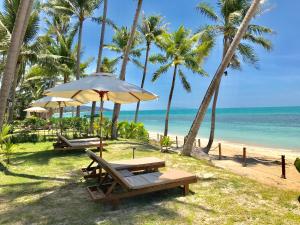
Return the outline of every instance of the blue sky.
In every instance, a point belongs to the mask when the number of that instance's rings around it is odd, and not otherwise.
[[[268,6],[270,10],[254,20],[253,23],[267,26],[276,31],[276,35],[269,36],[274,44],[274,50],[269,53],[258,47],[256,49],[260,59],[260,70],[244,64],[242,71],[229,71],[229,75],[223,79],[219,96],[219,100],[218,107],[244,107],[267,106],[293,106],[300,105],[300,41],[299,43],[300,31],[299,27],[300,21],[300,16],[296,15],[300,12],[300,1],[296,1],[288,0],[284,1],[276,0],[268,0]],[[186,1],[176,0],[145,0],[143,6],[143,10],[146,15],[153,14],[159,14],[163,15],[171,31],[182,25],[194,31],[199,27],[209,22],[194,9],[199,0],[190,0]],[[210,56],[205,62],[203,66],[210,75],[210,78],[203,78],[190,72],[186,74],[192,86],[192,92],[188,93],[184,91],[179,80],[177,80],[172,106],[174,108],[197,108],[200,103],[213,75],[217,68],[221,60],[222,48],[221,41],[214,48]],[[157,66],[150,64],[145,88],[159,95],[159,100],[151,102],[142,103],[142,109],[165,109],[171,84],[172,70],[165,74],[155,83],[150,82],[151,77]],[[131,26],[137,1],[135,0],[109,0],[108,13],[108,17],[113,19],[119,25]],[[98,49],[100,32],[100,26],[88,20],[84,25],[83,45],[84,53],[84,58],[92,57],[96,58]],[[127,71],[127,81],[136,84],[140,84],[142,71],[134,66],[129,64]],[[113,32],[109,27],[106,37],[106,43],[110,43]],[[135,109],[135,104],[123,106],[123,109]],[[95,71],[95,62],[90,65],[89,72]],[[110,56],[114,55],[106,49],[103,55]],[[111,107],[112,104],[108,103],[105,107]],[[208,1],[212,4],[216,1]],[[94,13],[100,14],[100,10]],[[141,60],[143,63],[143,56]]]

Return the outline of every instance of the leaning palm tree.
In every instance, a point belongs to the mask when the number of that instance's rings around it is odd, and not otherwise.
[[[36,40],[39,28],[39,9],[38,5],[36,5],[30,15],[29,22],[26,30],[19,57],[17,63],[13,81],[10,92],[10,102],[8,112],[8,122],[12,123],[15,101],[15,95],[16,89],[25,72],[25,68],[27,64],[31,63],[36,60],[37,60],[38,44]],[[3,35],[0,41],[0,51],[2,54],[6,54],[8,49],[8,41],[13,31],[16,16],[20,2],[19,0],[15,0],[11,1],[5,0],[3,10],[0,14],[0,33]]]
[[[201,14],[207,17],[217,24],[207,26],[200,31],[208,32],[215,36],[221,36],[223,40],[223,57],[224,57],[246,13],[250,6],[250,0],[233,0],[231,1],[219,0],[219,8],[220,12],[219,16],[208,3],[200,3],[197,7]],[[241,61],[248,63],[257,67],[258,57],[254,49],[253,45],[257,45],[269,51],[273,48],[271,42],[263,37],[264,34],[272,34],[273,32],[270,28],[254,24],[250,24],[242,40],[239,44],[234,55],[233,56],[229,65],[229,68],[236,69],[241,69]],[[215,90],[212,107],[211,122],[211,129],[208,143],[204,151],[208,153],[213,143],[214,139],[215,127],[216,109],[221,79]],[[227,76],[228,72],[225,73]]]
[[[13,31],[11,35],[9,48],[7,54],[7,58],[5,66],[1,84],[0,97],[0,129],[1,131],[4,119],[4,115],[6,110],[6,105],[11,85],[16,69],[16,66],[19,54],[23,41],[25,34],[26,29],[29,21],[30,15],[31,9],[32,11],[33,0],[29,0],[27,1],[21,1],[17,13]]]
[[[213,42],[209,39],[203,39],[201,42],[201,34],[191,35],[190,31],[181,26],[180,28],[173,33],[165,33],[161,35],[158,39],[157,44],[159,47],[166,54],[157,54],[150,57],[150,61],[154,63],[158,63],[163,64],[154,74],[152,80],[153,82],[157,80],[162,74],[166,73],[169,69],[173,67],[173,73],[171,87],[167,107],[165,121],[164,137],[168,135],[169,115],[176,81],[177,73],[181,80],[183,86],[186,91],[190,92],[191,88],[190,84],[187,80],[186,76],[184,73],[183,68],[186,68],[192,72],[195,73],[206,76],[206,72],[202,69],[201,64],[205,58],[209,53]]]
[[[62,12],[75,17],[78,23],[79,28],[78,31],[77,49],[77,53],[76,58],[77,56],[76,65],[76,79],[79,80],[80,78],[80,74],[81,68],[80,70],[81,56],[82,34],[82,33],[84,22],[87,18],[91,17],[94,11],[94,10],[98,8],[101,1],[99,0],[91,0],[87,1],[81,0],[52,0],[49,4],[49,8],[51,8],[57,11],[57,13],[58,13]],[[80,108],[78,105],[76,115],[78,118],[80,115]]]
[[[146,53],[142,79],[141,84],[141,88],[145,87],[144,86],[147,70],[149,58],[150,48],[151,50],[151,44],[156,41],[157,38],[166,31],[166,24],[163,24],[163,20],[162,16],[156,15],[152,15],[148,17],[144,16],[141,23],[138,27],[138,29],[142,35],[145,41],[146,45]],[[134,122],[137,123],[140,104],[140,100],[137,104],[135,113]]]
[[[142,6],[143,0],[138,0],[138,2],[134,18],[132,28],[131,26],[131,31],[130,36],[127,43],[126,48],[124,55],[119,78],[122,80],[125,80],[126,76],[126,72],[128,60],[129,60],[129,56],[135,37],[136,30],[140,13]],[[112,117],[112,131],[111,133],[112,139],[116,139],[117,137],[117,123],[121,107],[121,105],[117,103],[115,103]]]
[[[251,20],[255,15],[260,5],[261,0],[253,0],[253,1],[242,21],[226,53],[211,82],[208,88],[200,106],[197,112],[196,116],[190,129],[185,143],[181,154],[190,156],[193,148],[193,144],[197,135],[202,122],[210,102],[219,83],[226,69],[230,63],[235,53],[238,46],[245,34],[247,30],[249,24]]]

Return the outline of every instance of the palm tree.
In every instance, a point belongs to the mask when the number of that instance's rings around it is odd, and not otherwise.
[[[49,25],[45,35],[39,37],[40,48],[39,59],[37,63],[43,68],[50,72],[57,77],[54,83],[62,81],[64,83],[68,82],[74,77],[72,77],[76,72],[77,68],[76,63],[77,45],[74,46],[75,38],[78,28],[78,26],[72,26],[69,16],[61,16],[54,15],[45,22]],[[91,62],[93,58],[91,58],[80,64],[81,76],[85,76],[84,72]],[[62,75],[62,79],[60,79]]]
[[[157,45],[166,53],[164,54],[157,54],[150,57],[150,61],[154,63],[158,63],[163,64],[154,74],[152,80],[153,82],[157,80],[162,74],[166,73],[169,69],[173,67],[173,74],[170,92],[167,107],[165,122],[164,136],[168,135],[169,116],[177,74],[177,72],[181,80],[183,86],[185,90],[189,92],[191,91],[191,87],[184,73],[183,69],[184,67],[188,69],[194,73],[200,74],[205,76],[206,72],[202,69],[201,64],[206,56],[209,54],[213,42],[210,40],[204,40],[199,42],[202,34],[191,35],[191,31],[187,30],[181,25],[174,33],[165,33],[158,37]]]
[[[96,73],[101,72],[102,54],[104,46],[105,31],[106,25],[107,16],[108,0],[104,0],[103,9],[102,19],[101,28],[100,41],[98,53],[97,66]],[[90,130],[89,128],[90,133],[94,133],[94,118],[96,107],[96,102],[94,101],[93,100],[92,104],[90,122]]]
[[[112,39],[112,43],[104,45],[104,47],[116,53],[117,53],[117,55],[116,59],[118,63],[121,59],[124,59],[127,47],[127,43],[130,37],[130,32],[127,27],[123,26],[115,30],[115,33]],[[139,68],[144,68],[141,64],[138,60],[138,59],[141,55],[144,49],[138,47],[142,42],[142,40],[140,34],[136,32],[128,56],[128,61],[132,62],[134,64]]]
[[[14,76],[16,70],[16,66],[18,59],[19,54],[24,38],[27,27],[29,21],[31,10],[32,10],[33,0],[26,1],[21,1],[16,15],[16,19],[14,24],[14,28],[10,39],[11,39],[7,55],[7,59],[2,80],[0,94],[0,129],[2,129],[4,119],[4,115],[6,110],[6,105],[10,89]]]
[[[153,16],[146,17],[144,16],[140,26],[138,26],[138,28],[144,39],[146,43],[146,53],[144,66],[142,79],[141,84],[141,88],[145,87],[144,86],[146,76],[150,50],[151,46],[152,43],[156,41],[157,37],[159,37],[162,33],[166,31],[166,24],[163,24],[163,20],[161,16],[151,15]],[[136,109],[135,115],[134,122],[137,123],[140,104],[140,100],[137,104]]]
[[[8,123],[12,123],[15,101],[15,92],[17,87],[25,72],[25,68],[27,64],[32,62],[37,59],[38,45],[36,38],[38,33],[39,25],[39,8],[37,4],[30,15],[29,22],[26,30],[19,57],[17,63],[13,81],[10,91],[10,102],[8,110]],[[13,31],[13,26],[15,22],[16,16],[20,2],[19,0],[10,1],[6,0],[4,6],[3,12],[0,12],[0,33],[3,33],[2,40],[0,46],[0,50],[2,54],[6,54],[8,49],[8,41]]]
[[[220,81],[226,69],[230,63],[235,53],[238,46],[245,34],[248,28],[248,26],[251,20],[256,14],[260,4],[261,0],[253,0],[253,1],[237,31],[226,53],[211,82],[202,101],[192,125],[190,129],[185,143],[183,149],[181,153],[183,155],[190,155],[192,151],[193,145],[194,142],[204,117],[218,84]]]
[[[130,36],[127,43],[126,48],[124,55],[119,78],[122,80],[125,80],[126,76],[126,72],[128,60],[129,60],[129,56],[135,37],[136,30],[140,13],[142,6],[143,0],[138,0],[138,2],[134,18],[132,28],[131,26],[131,31]],[[121,107],[121,105],[117,103],[115,103],[112,117],[112,129],[111,136],[112,134],[112,139],[116,139],[117,137],[117,123]]]
[[[80,70],[81,59],[81,55],[82,35],[83,25],[85,20],[91,16],[95,9],[99,8],[100,1],[98,0],[91,0],[87,1],[79,0],[54,0],[50,1],[50,7],[51,7],[59,12],[64,12],[68,15],[72,15],[72,16],[76,17],[78,24],[79,27],[78,32],[77,51],[76,58],[77,56],[76,65],[76,79],[78,80],[80,79],[80,75],[81,69]],[[79,117],[80,115],[80,108],[79,106],[77,107],[76,116]]]
[[[213,25],[209,25],[204,28],[204,31],[211,33],[215,36],[221,36],[223,40],[223,57],[224,57],[246,13],[250,5],[249,0],[236,0],[230,1],[220,0],[218,5],[220,9],[220,15],[218,15],[210,5],[206,3],[201,3],[196,7],[202,14],[217,23]],[[252,45],[258,45],[269,51],[273,48],[271,42],[263,37],[264,34],[273,34],[272,30],[266,27],[254,24],[250,24],[243,38],[230,62],[229,68],[236,69],[241,69],[241,61],[257,66],[258,58]],[[214,95],[212,107],[211,124],[211,128],[209,141],[204,151],[208,153],[213,143],[215,130],[216,104],[217,105],[220,83],[218,83]]]

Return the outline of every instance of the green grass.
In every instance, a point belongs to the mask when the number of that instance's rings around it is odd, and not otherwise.
[[[53,152],[52,143],[24,144],[17,145],[11,159],[12,163],[6,173],[0,171],[0,224],[108,224],[299,224],[300,218],[300,206],[297,200],[299,193],[281,190],[263,185],[249,179],[235,175],[222,169],[216,168],[205,162],[188,157],[184,157],[169,153],[160,153],[155,147],[134,141],[124,141],[110,142],[104,155],[106,160],[130,159],[132,155],[132,147],[137,147],[136,157],[155,156],[165,160],[168,167],[179,168],[197,174],[199,181],[191,186],[191,190],[195,193],[185,197],[181,195],[181,190],[176,189],[149,194],[122,201],[118,210],[112,211],[109,205],[91,201],[85,188],[87,184],[81,177],[79,168],[86,166],[90,161],[83,152]]]

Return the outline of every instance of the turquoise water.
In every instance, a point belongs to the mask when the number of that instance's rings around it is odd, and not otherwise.
[[[216,133],[216,138],[219,139],[250,144],[287,149],[300,150],[300,107],[270,107],[266,108],[226,108],[217,110]],[[190,127],[196,113],[196,109],[176,109],[171,111],[170,116],[169,133],[171,134],[186,135]],[[164,128],[165,110],[150,110],[148,111],[141,111],[139,117],[140,121],[143,122],[148,130],[162,133]],[[209,121],[210,115],[209,111],[200,129],[199,136],[207,138],[209,135],[209,129],[210,125]],[[126,120],[131,121],[134,116],[134,111],[123,111],[120,116],[120,120]],[[111,116],[111,112],[105,112],[105,116],[109,117]],[[89,112],[83,112],[82,114],[89,114]]]

